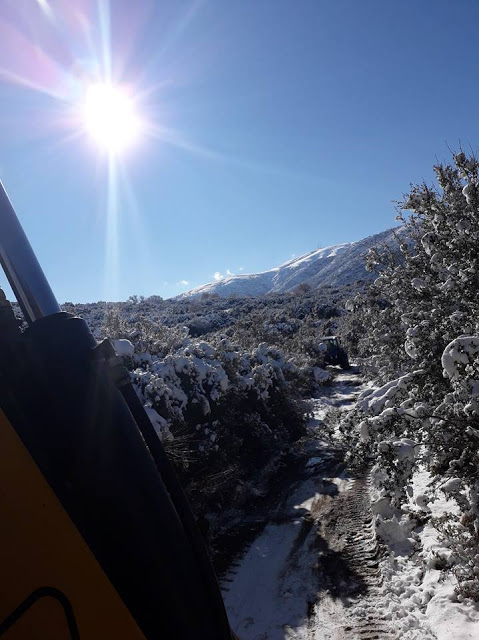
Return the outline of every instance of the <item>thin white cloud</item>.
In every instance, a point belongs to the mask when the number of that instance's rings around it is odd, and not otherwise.
[[[189,285],[189,281],[185,280],[180,280],[177,284],[177,285],[182,286],[187,286]]]
[[[221,271],[216,271],[213,275],[214,280],[218,282],[219,281],[224,279],[235,275],[230,269],[226,269],[226,273],[219,272]]]
[[[243,272],[245,268],[242,266],[241,265],[238,269],[238,271],[242,272],[242,270]]]

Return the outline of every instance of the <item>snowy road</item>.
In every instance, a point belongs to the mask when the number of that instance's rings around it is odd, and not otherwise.
[[[239,563],[222,580],[224,598],[232,626],[242,640],[343,640],[355,638],[396,638],[386,622],[377,617],[374,606],[374,591],[379,586],[378,549],[373,531],[365,475],[354,478],[345,476],[338,461],[338,450],[321,439],[321,421],[331,407],[347,410],[361,390],[361,378],[354,371],[339,374],[329,393],[316,401],[307,458],[299,480],[294,483],[274,519],[252,543]]]
[[[341,463],[343,452],[324,438],[324,419],[331,410],[348,411],[362,389],[362,379],[353,371],[338,374],[334,385],[315,401],[314,416],[310,424],[310,434],[293,473],[284,476],[281,488],[282,501],[261,513],[262,523],[268,523],[236,560],[221,581],[225,602],[232,626],[241,640],[433,640],[477,640],[479,636],[479,604],[471,602],[458,602],[453,576],[444,576],[431,560],[441,547],[437,532],[430,523],[418,528],[416,551],[409,556],[384,553],[384,548],[377,544],[370,505],[368,468],[354,476],[346,473]],[[414,492],[421,494],[430,477],[419,470],[413,484]],[[437,517],[455,507],[439,498],[431,507]]]

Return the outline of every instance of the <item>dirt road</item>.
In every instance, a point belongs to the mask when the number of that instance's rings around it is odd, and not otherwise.
[[[342,452],[330,442],[323,440],[322,420],[332,408],[346,410],[351,407],[363,384],[359,374],[353,370],[338,375],[334,384],[326,395],[315,401],[314,419],[310,425],[310,437],[306,445],[308,452],[302,469],[298,469],[298,480],[289,487],[281,504],[277,507],[263,530],[222,580],[224,598],[232,626],[242,640],[351,640],[356,637],[364,640],[396,638],[387,621],[380,619],[375,606],[375,592],[382,582],[377,560],[382,553],[375,540],[367,488],[368,478],[367,469],[356,477],[346,474],[341,463]]]

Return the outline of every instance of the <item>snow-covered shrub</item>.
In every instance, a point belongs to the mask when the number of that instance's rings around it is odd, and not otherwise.
[[[263,343],[251,352],[239,348],[223,335],[216,340],[216,345],[197,339],[184,338],[179,349],[163,357],[143,353],[127,355],[133,381],[147,410],[154,420],[160,437],[166,440],[180,438],[186,453],[181,460],[175,459],[186,488],[196,491],[195,501],[229,504],[236,496],[234,489],[239,481],[250,480],[264,465],[304,434],[304,408],[297,401],[286,378],[293,366],[278,348]],[[198,483],[197,475],[203,473],[204,483]],[[222,472],[235,469],[234,473]]]
[[[132,347],[122,352],[151,419],[170,454],[174,459],[184,482],[197,504],[206,499],[212,504],[245,497],[253,491],[258,474],[263,482],[270,469],[276,468],[280,453],[289,451],[291,442],[303,434],[305,408],[299,398],[320,394],[322,387],[330,381],[332,372],[324,369],[324,354],[319,347],[322,336],[337,332],[338,319],[344,312],[343,302],[359,289],[354,285],[334,288],[326,286],[316,290],[300,287],[296,293],[272,294],[257,298],[222,298],[209,296],[193,299],[164,300],[154,296],[146,299],[132,296],[127,302],[68,305],[64,309],[84,317],[98,339],[128,340]]]
[[[153,356],[165,355],[175,352],[183,343],[189,334],[189,329],[181,325],[170,327],[140,313],[128,315],[118,306],[106,310],[105,321],[101,333],[101,337],[117,338],[121,337],[130,340],[134,345],[136,354],[149,354]]]
[[[377,382],[385,382],[390,379],[392,374],[401,372],[408,361],[408,356],[403,347],[404,339],[402,324],[396,310],[373,283],[366,291],[360,293],[348,302],[347,306],[349,313],[343,316],[340,323],[339,331],[342,341],[351,357],[361,364],[362,372],[368,379],[373,379]],[[377,336],[382,336],[382,342],[378,344]]]
[[[361,399],[357,410],[348,416],[342,427],[350,445],[356,442],[362,455],[375,458],[383,476],[381,483],[382,489],[394,508],[405,501],[411,476],[419,459],[435,477],[435,485],[455,499],[462,514],[461,524],[470,540],[468,548],[477,550],[479,529],[478,485],[479,469],[479,233],[478,161],[461,152],[455,155],[453,165],[435,167],[438,186],[416,185],[399,206],[399,218],[405,228],[398,236],[398,253],[372,250],[368,258],[369,268],[377,269],[379,275],[369,294],[383,301],[382,308],[377,305],[362,309],[362,325],[370,329],[367,337],[371,368],[382,386]],[[414,449],[405,461],[400,451],[405,441]],[[412,211],[408,219],[402,214],[406,210]],[[464,583],[477,579],[468,575]]]
[[[450,572],[455,576],[457,583],[455,590],[459,599],[468,598],[479,602],[479,564],[478,541],[477,536],[473,534],[468,526],[459,521],[452,514],[445,514],[441,517],[433,519],[433,524],[440,533],[443,544],[447,546],[448,552],[447,557],[442,556],[442,564],[438,566],[445,572]]]

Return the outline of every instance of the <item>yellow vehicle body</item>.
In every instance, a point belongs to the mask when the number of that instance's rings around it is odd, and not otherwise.
[[[144,636],[77,529],[72,522],[9,421],[0,409],[0,494],[1,514],[0,537],[0,562],[2,578],[0,582],[0,637],[4,640],[74,640],[78,638],[92,640],[144,640]]]

